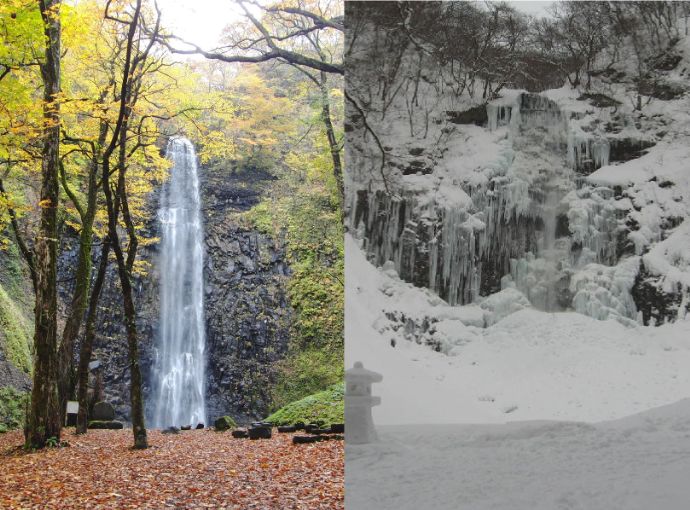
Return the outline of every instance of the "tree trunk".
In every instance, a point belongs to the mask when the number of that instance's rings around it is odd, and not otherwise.
[[[89,367],[95,335],[98,303],[105,278],[110,248],[109,240],[106,236],[103,241],[103,245],[101,251],[101,257],[97,274],[91,293],[86,320],[84,337],[81,345],[78,372],[78,398],[79,404],[76,433],[81,434],[86,433],[88,420],[88,387]]]
[[[143,449],[148,447],[144,413],[141,370],[139,364],[138,342],[136,327],[136,316],[130,277],[120,243],[117,227],[117,213],[114,208],[112,193],[110,189],[108,177],[109,173],[109,165],[106,159],[103,166],[103,185],[108,211],[109,236],[113,250],[116,256],[119,278],[124,308],[124,319],[127,335],[131,382],[130,393],[131,415],[134,439],[134,448]],[[126,191],[122,186],[118,186],[117,192],[119,196]]]
[[[34,371],[31,404],[25,432],[26,447],[42,448],[49,438],[60,438],[62,420],[60,414],[57,387],[58,364],[57,353],[57,295],[56,288],[58,236],[57,227],[57,212],[59,196],[59,175],[60,112],[57,100],[60,89],[60,23],[59,14],[60,0],[39,0],[45,35],[45,60],[40,66],[44,89],[44,134],[42,154],[42,180],[40,194],[41,217],[39,230],[35,243],[36,292],[35,300]]]
[[[111,246],[116,256],[124,308],[124,320],[127,334],[131,380],[131,409],[134,440],[134,448],[141,449],[148,447],[145,424],[143,398],[141,387],[142,379],[140,371],[134,302],[129,272],[127,268],[118,234],[118,215],[119,209],[114,202],[110,182],[110,163],[114,150],[118,143],[125,144],[128,120],[131,109],[133,72],[132,67],[132,55],[135,45],[135,37],[142,5],[142,0],[137,0],[128,31],[125,57],[119,99],[120,103],[118,116],[109,145],[103,153],[102,170],[102,182],[108,214],[108,234]],[[121,160],[118,167],[119,173],[116,199],[125,195],[124,179],[125,163]]]
[[[326,133],[333,162],[333,174],[335,178],[338,189],[338,197],[341,210],[341,214],[344,214],[344,187],[342,165],[340,155],[340,150],[331,119],[330,107],[327,84],[327,76],[325,72],[321,72],[320,88],[322,99],[322,119],[326,129]]]
[[[76,281],[75,288],[71,301],[70,312],[65,324],[59,349],[59,373],[58,386],[60,401],[60,409],[64,412],[73,387],[74,375],[73,359],[75,342],[79,332],[86,308],[92,272],[92,249],[93,227],[96,210],[98,160],[95,154],[90,170],[87,208],[83,217],[79,242],[79,252],[75,277]]]
[[[79,375],[75,373],[73,364],[74,348],[88,302],[88,297],[92,273],[93,226],[97,210],[99,161],[101,157],[101,151],[107,135],[107,123],[101,120],[97,142],[92,148],[92,159],[90,167],[87,195],[87,205],[81,217],[82,228],[79,243],[79,254],[75,276],[76,282],[71,302],[70,312],[65,324],[59,349],[59,372],[58,387],[62,414],[66,411],[66,402],[73,393],[75,384],[79,384],[78,379]],[[65,178],[65,188],[67,187]]]

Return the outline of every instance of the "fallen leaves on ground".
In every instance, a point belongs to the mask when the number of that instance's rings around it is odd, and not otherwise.
[[[24,441],[21,431],[0,434],[0,509],[155,509],[176,508],[187,509],[208,508],[234,510],[344,509],[344,450],[342,441],[326,441],[312,444],[292,445],[292,434],[274,434],[271,440],[233,439],[229,433],[220,433],[209,430],[189,431],[168,435],[149,430],[149,450],[132,450],[132,430],[90,430],[87,435],[75,436],[72,429],[65,429],[62,436],[71,446],[26,453],[19,446]]]

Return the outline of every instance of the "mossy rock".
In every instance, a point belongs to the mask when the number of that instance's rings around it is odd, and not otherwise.
[[[289,404],[269,416],[265,421],[269,422],[275,425],[294,425],[300,423],[319,424],[344,423],[344,384],[340,383],[332,386],[325,390]]]
[[[214,424],[215,430],[220,431],[226,431],[233,428],[237,428],[237,425],[233,418],[229,416],[223,416],[215,420]]]
[[[112,421],[95,420],[88,422],[88,429],[110,429],[112,430],[123,429],[123,423],[118,421]]]

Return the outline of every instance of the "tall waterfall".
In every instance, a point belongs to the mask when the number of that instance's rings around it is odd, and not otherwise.
[[[154,395],[155,407],[153,425],[157,427],[192,425],[205,422],[205,341],[203,287],[203,234],[200,210],[200,198],[196,156],[192,143],[187,138],[171,138],[166,152],[173,164],[169,181],[162,191],[158,216],[161,234],[160,273],[160,322],[156,353],[154,375]]]

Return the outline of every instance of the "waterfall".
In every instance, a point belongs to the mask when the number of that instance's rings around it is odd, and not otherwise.
[[[153,425],[158,428],[205,423],[205,345],[203,283],[203,234],[200,210],[200,198],[196,156],[193,145],[187,138],[170,138],[167,150],[168,157],[173,163],[169,180],[162,190],[158,214],[161,236],[161,249],[159,262],[160,284],[160,322],[155,359],[154,378],[154,397],[155,407]]]

